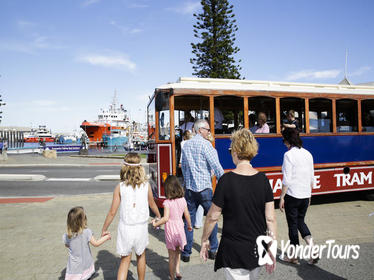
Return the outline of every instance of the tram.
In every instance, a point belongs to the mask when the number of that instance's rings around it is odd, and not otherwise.
[[[267,175],[272,186],[275,199],[280,197],[282,185],[281,165],[286,148],[282,142],[281,129],[288,111],[293,110],[297,121],[304,147],[311,152],[314,158],[315,180],[312,195],[316,195],[355,191],[374,190],[373,178],[374,168],[374,86],[330,84],[320,84],[220,79],[200,78],[179,78],[178,82],[165,84],[156,88],[147,106],[148,139],[149,147],[148,159],[151,185],[157,203],[160,207],[165,197],[163,182],[169,174],[181,176],[181,171],[179,167],[180,157],[181,128],[190,116],[194,119],[205,118],[209,122],[213,139],[212,145],[216,148],[220,162],[224,170],[228,171],[235,168],[228,149],[230,145],[230,136],[233,131],[244,127],[249,129],[260,112],[266,114],[269,133],[255,134],[259,147],[258,155],[251,161],[253,166]],[[214,111],[220,111],[224,121],[217,125],[218,116]],[[212,184],[215,188],[215,179]]]

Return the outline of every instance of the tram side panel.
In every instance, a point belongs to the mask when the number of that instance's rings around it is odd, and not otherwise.
[[[165,198],[164,182],[169,174],[172,174],[172,163],[171,144],[154,144],[153,156],[149,157],[150,161],[154,158],[154,162],[149,162],[149,179],[155,201],[158,207],[163,208],[162,204]]]
[[[336,164],[336,167],[324,168],[315,168],[315,184],[313,188],[313,195],[326,194],[337,192],[347,192],[374,189],[373,177],[374,171],[374,165],[370,164],[365,165],[365,162],[369,162],[374,160],[374,135],[345,135],[341,136],[314,136],[302,137],[304,143],[304,147],[310,151],[313,155],[315,164]],[[266,169],[276,169],[280,170],[282,163],[284,154],[287,150],[282,142],[282,137],[274,137],[270,138],[257,138],[259,145],[258,155],[251,161],[254,167]],[[215,142],[221,164],[226,171],[235,168],[228,150],[230,143],[230,139],[226,138],[218,138]],[[266,172],[274,192],[274,197],[279,198],[281,193],[282,183],[282,172]]]

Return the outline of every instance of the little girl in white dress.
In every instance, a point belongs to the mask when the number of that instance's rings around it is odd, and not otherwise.
[[[144,168],[140,165],[140,156],[135,153],[128,153],[125,157],[124,164],[121,169],[120,177],[121,181],[116,187],[113,194],[113,198],[111,208],[108,213],[102,229],[102,235],[105,235],[109,226],[113,220],[120,206],[120,218],[118,226],[117,247],[117,252],[121,258],[117,279],[127,279],[127,276],[133,249],[137,257],[137,263],[138,279],[144,279],[146,266],[145,250],[149,242],[148,235],[149,206],[157,217],[160,218],[160,214],[157,206],[154,200],[150,184],[147,182]]]

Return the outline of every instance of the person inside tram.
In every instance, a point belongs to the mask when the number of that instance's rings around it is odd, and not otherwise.
[[[256,115],[252,113],[249,115],[249,128],[251,131],[251,133],[253,128],[254,128],[256,120]]]
[[[186,130],[189,130],[191,133],[194,123],[194,118],[192,117],[190,112],[186,111],[185,114],[184,118],[184,122],[180,125],[179,129],[181,129],[183,134]]]
[[[365,132],[369,132],[374,131],[373,126],[374,128],[374,118],[370,115],[371,114],[367,112],[365,113],[364,114],[362,126],[362,131]]]
[[[286,117],[287,117],[287,119],[283,121],[282,126],[282,131],[285,128],[295,128],[299,131],[300,131],[300,127],[298,122],[295,118],[295,111],[293,110],[289,110]]]
[[[266,123],[267,119],[266,114],[263,112],[259,112],[257,121],[257,125],[255,125],[250,129],[252,133],[256,134],[263,133],[268,133],[270,132],[268,124]]]
[[[224,117],[221,111],[218,107],[215,107],[214,110],[214,114],[215,132],[217,134],[222,134],[223,132],[223,128],[222,124],[224,120]]]

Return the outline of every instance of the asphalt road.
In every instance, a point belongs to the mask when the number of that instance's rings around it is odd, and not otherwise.
[[[103,193],[112,192],[116,184],[116,180],[98,180],[98,176],[111,176],[111,178],[119,175],[119,166],[93,166],[89,167],[42,167],[4,168],[0,168],[0,175],[9,174],[22,174],[41,175],[46,177],[40,181],[0,181],[0,196],[3,197],[30,196],[45,196],[68,195]]]
[[[120,171],[120,166],[78,166],[80,167],[72,166],[55,166],[47,167],[29,166],[20,168],[18,167],[4,167],[0,168],[0,174],[40,174],[50,178],[93,178],[96,176],[105,174],[106,175],[118,175]]]

